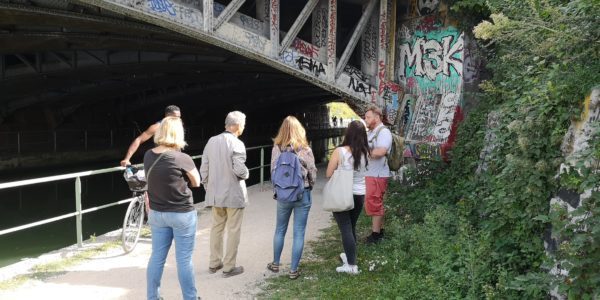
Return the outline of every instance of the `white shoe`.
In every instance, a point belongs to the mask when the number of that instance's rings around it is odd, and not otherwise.
[[[339,256],[341,260],[344,265],[348,264],[347,257],[345,253],[343,251]]]
[[[340,267],[337,267],[336,270],[339,273],[346,273],[350,274],[355,275],[359,273],[358,266],[356,265],[351,265],[345,264]]]

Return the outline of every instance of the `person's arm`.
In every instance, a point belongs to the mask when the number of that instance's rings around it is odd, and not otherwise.
[[[200,176],[198,171],[192,158],[188,155],[183,153],[179,153],[176,159],[176,163],[182,170],[186,172],[186,174],[190,181],[189,184],[192,187],[200,187]]]
[[[306,166],[308,173],[307,175],[310,186],[314,186],[316,182],[317,176],[317,170],[313,153],[310,147],[307,149]]]
[[[372,158],[376,159],[381,158],[387,155],[388,152],[392,145],[392,139],[391,132],[387,129],[385,128],[381,130],[381,131],[375,140],[375,142],[374,149],[371,150],[370,155]]]
[[[186,173],[188,177],[190,180],[190,186],[193,187],[199,187],[200,185],[200,176],[199,172],[197,168],[192,169],[194,170],[189,171]]]
[[[281,152],[278,146],[276,145],[274,145],[272,150],[271,161],[270,169],[271,171],[271,177],[273,174],[273,172],[276,165],[277,160],[279,157],[281,153]]]
[[[208,149],[211,143],[210,139],[209,141],[205,147],[202,156],[201,160],[200,175],[201,182],[204,186],[205,190],[206,188],[208,183],[209,169],[209,157],[207,149]]]
[[[336,170],[339,162],[339,154],[337,150],[339,148],[336,148],[332,154],[331,158],[328,164],[326,172],[326,177],[329,178],[333,175],[334,171]]]
[[[377,148],[374,148],[370,153],[371,158],[377,159],[383,157],[387,154],[387,148],[381,147]]]
[[[249,171],[245,164],[246,158],[246,151],[245,146],[240,140],[238,143],[234,143],[234,147],[232,155],[232,161],[233,171],[236,176],[241,179],[245,180],[249,178]]]
[[[124,159],[120,162],[120,165],[124,167],[124,166],[131,165],[130,160],[133,155],[137,150],[141,144],[145,142],[149,139],[155,134],[158,129],[160,125],[158,124],[154,124],[150,126],[149,126],[146,131],[145,131],[141,134],[135,139],[133,141],[129,147],[126,154]]]

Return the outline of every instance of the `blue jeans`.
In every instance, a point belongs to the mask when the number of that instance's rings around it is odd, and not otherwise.
[[[186,213],[170,212],[161,212],[150,210],[148,218],[148,224],[151,225],[152,239],[152,253],[148,263],[147,272],[147,300],[154,300],[159,299],[159,293],[160,283],[167,255],[173,240],[175,240],[175,249],[178,277],[183,297],[185,300],[197,300],[197,291],[195,285],[195,279],[192,261],[192,254],[194,249],[197,218],[197,214],[195,210]]]
[[[277,201],[277,212],[275,233],[273,242],[274,254],[274,258],[273,262],[276,264],[280,264],[280,259],[284,244],[284,241],[289,221],[292,211],[294,212],[293,231],[292,259],[291,266],[291,271],[293,272],[297,271],[300,259],[303,251],[305,231],[309,212],[312,202],[311,191],[307,188],[304,192],[302,200],[293,202],[285,202]]]

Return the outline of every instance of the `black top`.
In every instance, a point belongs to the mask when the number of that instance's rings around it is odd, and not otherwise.
[[[151,210],[163,212],[188,212],[194,210],[192,192],[187,183],[188,178],[186,173],[195,169],[195,164],[189,155],[176,151],[167,151],[153,167],[147,179],[148,185],[148,193]],[[149,150],[145,153],[144,160],[144,166],[145,172],[148,176],[148,170],[160,155]]]

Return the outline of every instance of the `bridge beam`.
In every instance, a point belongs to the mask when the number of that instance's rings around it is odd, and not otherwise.
[[[310,0],[305,6],[298,17],[294,22],[289,31],[288,31],[281,44],[281,47],[279,51],[280,56],[290,45],[297,35],[300,30],[304,25],[308,18],[311,14],[318,3],[319,0]]]
[[[269,17],[270,23],[269,21],[270,27],[270,38],[272,46],[271,52],[271,56],[274,58],[278,57],[279,53],[279,30],[280,26],[279,13],[280,9],[279,0],[270,0],[270,13]]]
[[[337,0],[328,0],[328,21],[327,44],[327,64],[330,71],[327,74],[327,80],[334,84],[336,78],[335,73],[337,61],[336,52],[337,21]]]
[[[214,13],[213,10],[213,0],[203,0],[203,14],[202,12],[203,20],[203,27],[204,31],[208,33],[212,32],[212,26]]]
[[[245,0],[235,0],[230,3],[227,6],[221,13],[216,20],[214,25],[213,26],[213,31],[216,31],[223,23],[228,21],[239,9],[243,4],[244,4]]]
[[[343,53],[341,57],[335,73],[336,79],[341,74],[349,59],[351,55],[361,36],[366,28],[367,23],[375,7],[379,0],[370,0],[370,1],[362,15],[352,35],[350,40]]]

